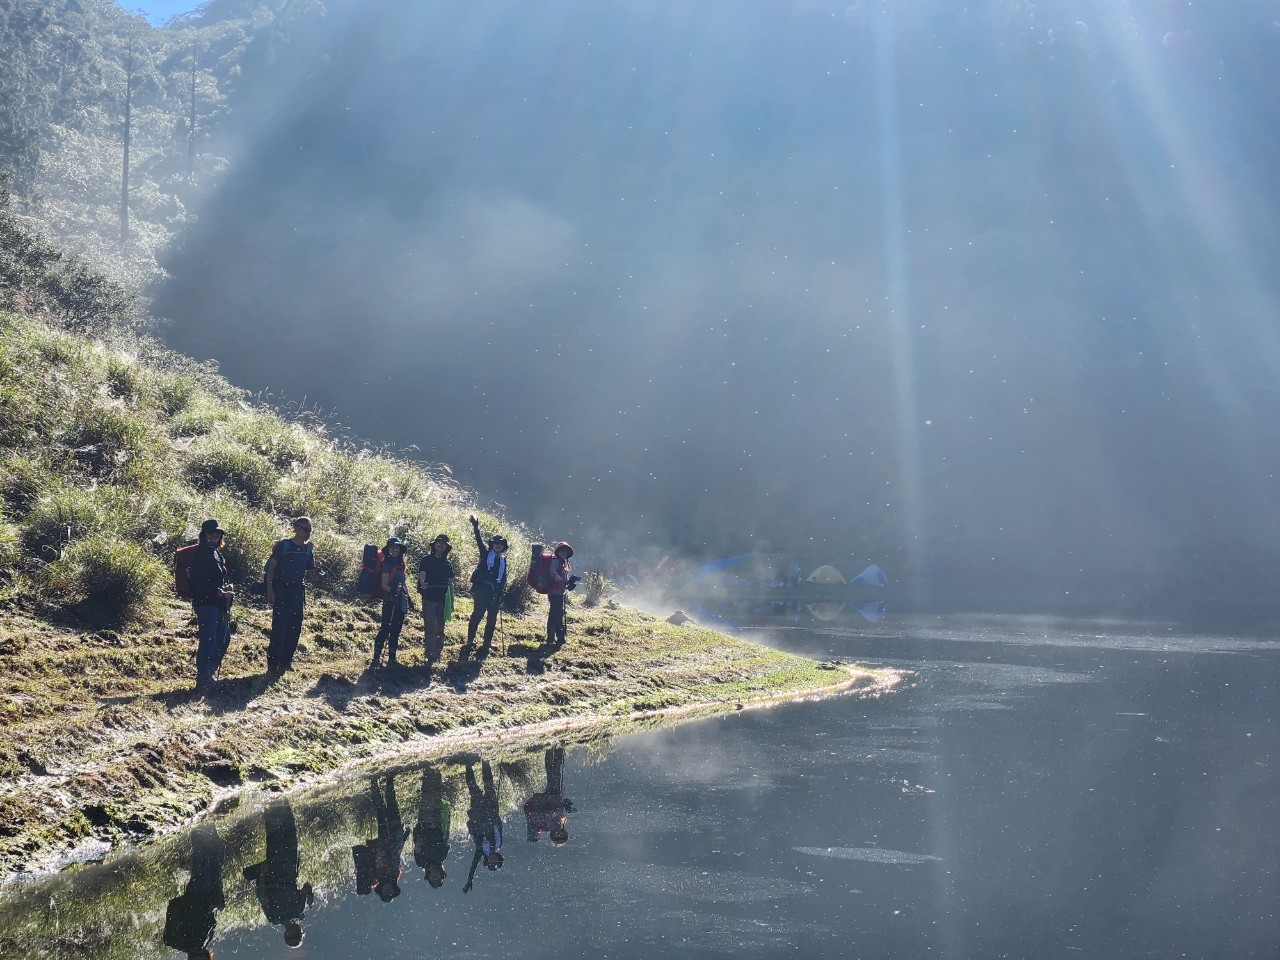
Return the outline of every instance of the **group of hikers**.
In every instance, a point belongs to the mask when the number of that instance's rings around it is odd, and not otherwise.
[[[394,776],[374,777],[369,786],[377,835],[351,847],[356,894],[375,893],[385,903],[401,895],[403,852],[411,837],[414,860],[431,889],[440,889],[447,879],[446,864],[449,858],[452,809],[442,774],[434,765],[422,770],[417,822],[412,830],[404,825],[397,801]],[[303,917],[316,901],[312,883],[299,883],[302,871],[297,822],[287,798],[269,803],[264,813],[265,857],[242,871],[243,879],[252,886],[267,922],[282,927],[286,945],[297,948],[303,941]],[[190,878],[183,892],[168,902],[163,943],[186,954],[189,960],[210,960],[218,912],[226,907],[223,875],[226,849],[213,824],[204,824],[193,831]],[[474,849],[463,893],[471,892],[481,863],[491,872],[503,868],[503,820],[493,771],[489,761],[481,761],[479,781],[469,760],[464,773],[468,794],[467,829]],[[529,796],[523,804],[527,841],[536,842],[544,834],[559,848],[569,841],[568,816],[575,809],[564,793],[564,748],[556,746],[545,751],[546,788]]]
[[[197,543],[180,551],[176,562],[178,593],[191,600],[197,619],[196,689],[203,690],[212,684],[230,643],[233,625],[230,613],[234,598],[226,563],[226,534],[216,518],[203,522]],[[276,541],[265,567],[261,589],[273,611],[265,667],[275,677],[292,669],[304,619],[307,577],[317,569],[311,518],[303,516],[292,520],[293,536]],[[509,543],[500,533],[484,538],[477,517],[469,517],[479,558],[469,579],[474,604],[460,660],[475,654],[479,660],[489,656],[507,583]],[[375,637],[370,669],[380,669],[386,651],[386,667],[396,667],[399,638],[411,604],[406,543],[392,535],[376,554],[376,565],[363,567],[371,595],[381,599],[380,627]],[[416,578],[423,620],[426,670],[443,657],[446,623],[451,618],[455,568],[451,559],[453,547],[447,534],[440,533],[417,564]],[[549,597],[546,646],[552,652],[566,643],[566,593],[576,588],[579,578],[572,573],[573,546],[562,540],[538,567],[543,580],[535,588]],[[482,642],[477,652],[475,642],[483,623]]]

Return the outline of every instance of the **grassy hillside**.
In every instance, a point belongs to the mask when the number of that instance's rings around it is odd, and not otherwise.
[[[546,603],[519,585],[511,591],[500,635],[507,654],[425,675],[419,616],[406,621],[400,670],[370,675],[365,670],[377,619],[371,602],[351,592],[363,544],[398,534],[415,559],[438,531],[451,534],[463,585],[445,656],[454,660],[470,609],[464,575],[474,561],[467,514],[478,512],[486,530],[501,529],[512,542],[512,582],[522,584],[530,534],[508,519],[480,514],[472,497],[441,472],[335,437],[322,426],[257,404],[211,369],[132,337],[92,340],[11,311],[0,320],[0,873],[37,866],[77,846],[144,838],[186,822],[221,795],[260,783],[280,787],[316,779],[347,764],[410,749],[455,749],[490,742],[505,731],[608,727],[669,709],[706,711],[848,683],[849,675],[692,626],[676,627],[617,604],[571,604],[568,645],[551,657],[541,649]],[[294,673],[274,682],[264,672],[270,610],[241,591],[236,635],[218,687],[205,697],[193,691],[195,630],[190,608],[171,594],[171,556],[209,515],[228,530],[230,566],[237,585],[257,579],[272,543],[298,513],[311,515],[321,565]]]

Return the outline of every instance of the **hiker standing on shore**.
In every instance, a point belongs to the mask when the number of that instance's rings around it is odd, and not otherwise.
[[[480,559],[471,577],[472,592],[474,604],[468,627],[466,650],[472,650],[481,620],[486,621],[480,655],[484,657],[489,655],[507,577],[507,565],[505,556],[509,545],[503,536],[496,534],[486,544],[480,532],[479,520],[471,515],[470,520]]]
[[[406,561],[403,542],[393,535],[387,541],[383,549],[379,584],[382,596],[381,625],[375,640],[371,669],[379,669],[384,642],[388,651],[387,667],[391,668],[396,666],[398,640],[409,605],[409,595],[407,589]]]
[[[267,654],[267,669],[273,675],[279,675],[290,670],[300,637],[305,607],[305,578],[308,571],[315,569],[316,565],[313,546],[311,542],[312,524],[310,518],[303,516],[293,520],[293,538],[279,540],[275,545],[265,573],[266,599],[272,606],[271,636]]]
[[[424,640],[427,670],[441,657],[445,640],[445,619],[452,614],[447,608],[451,603],[451,588],[455,573],[453,566],[448,557],[452,549],[448,536],[442,532],[434,539],[429,553],[421,559],[418,569],[418,586],[421,593],[424,624]]]
[[[196,691],[204,690],[212,684],[230,641],[230,610],[234,592],[226,586],[227,570],[222,552],[226,535],[215,518],[202,523],[199,543],[189,572],[189,586],[198,624],[198,644],[196,658]]]
[[[565,643],[567,630],[566,619],[566,592],[575,589],[579,578],[572,575],[572,566],[569,561],[574,553],[572,546],[566,541],[561,541],[556,544],[548,572],[549,578],[547,594],[550,605],[547,622],[547,645],[557,649]]]

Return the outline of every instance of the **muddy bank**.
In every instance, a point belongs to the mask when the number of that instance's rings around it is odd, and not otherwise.
[[[445,667],[426,673],[418,635],[405,636],[401,667],[370,673],[366,668],[375,623],[370,608],[320,596],[313,605],[294,672],[275,680],[264,673],[266,609],[247,608],[240,613],[240,631],[215,690],[198,696],[192,688],[194,625],[176,603],[144,637],[79,633],[11,615],[4,624],[4,725],[0,733],[0,871],[5,877],[47,870],[64,861],[151,839],[194,821],[217,802],[245,791],[292,791],[374,758],[488,749],[514,738],[618,732],[645,718],[692,716],[863,686],[892,684],[892,675],[810,661],[731,638],[691,624],[674,626],[626,607],[572,608],[569,644],[553,654],[540,647],[544,625],[540,615],[506,620],[493,655],[483,661],[459,660],[459,622],[451,625]]]

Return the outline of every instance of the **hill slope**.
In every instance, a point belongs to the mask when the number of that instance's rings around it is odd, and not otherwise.
[[[512,589],[499,641],[507,654],[426,676],[416,613],[407,622],[399,671],[365,672],[377,618],[369,601],[351,592],[362,545],[396,533],[407,541],[411,558],[440,530],[452,534],[461,576],[476,559],[466,547],[474,499],[442,473],[341,439],[253,402],[211,370],[136,339],[90,340],[32,317],[0,312],[0,543],[0,873],[35,866],[77,846],[145,837],[187,821],[220,794],[264,781],[280,787],[314,778],[356,760],[408,749],[433,751],[513,729],[619,723],[635,715],[670,709],[713,709],[836,686],[850,679],[813,663],[690,626],[676,627],[613,603],[572,606],[567,647],[551,656],[541,648],[546,607],[525,589]],[[191,540],[201,519],[215,515],[228,532],[231,573],[241,587],[260,576],[261,564],[291,515],[311,515],[322,573],[313,593],[295,672],[276,682],[263,671],[270,612],[261,601],[245,599],[237,608],[239,629],[216,689],[204,697],[193,692],[194,623],[188,606],[172,596],[170,567],[174,548]],[[517,524],[481,513],[486,530],[501,528],[512,542],[512,582],[522,582],[530,535]],[[466,629],[454,619],[445,659],[452,659]],[[455,617],[470,613],[464,592]]]

